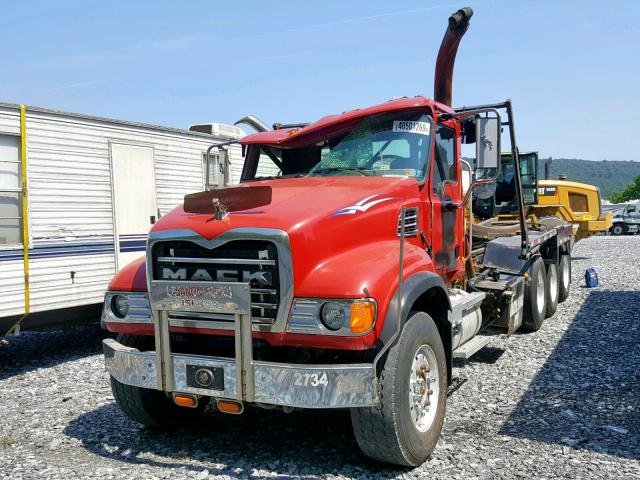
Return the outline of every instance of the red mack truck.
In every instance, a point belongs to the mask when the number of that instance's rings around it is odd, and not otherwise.
[[[484,346],[494,331],[537,330],[569,292],[571,228],[564,225],[540,230],[526,218],[520,178],[515,175],[520,215],[513,225],[474,225],[470,192],[484,189],[499,175],[502,132],[507,132],[515,172],[520,172],[511,101],[463,108],[451,108],[452,73],[458,45],[469,24],[472,11],[467,7],[452,14],[437,58],[434,98],[406,97],[320,119],[316,122],[255,133],[240,139],[245,158],[240,185],[188,195],[184,203],[155,223],[148,237],[146,256],[123,269],[111,282],[105,298],[102,322],[118,339],[104,339],[104,354],[115,400],[128,416],[142,424],[159,427],[182,426],[198,420],[209,403],[220,412],[241,414],[245,408],[320,409],[349,409],[357,442],[365,455],[385,463],[413,466],[423,463],[433,450],[442,429],[454,358],[466,358]],[[474,167],[461,158],[462,143],[477,145]],[[276,173],[268,178],[257,174],[267,167]],[[472,184],[463,186],[465,174]]]

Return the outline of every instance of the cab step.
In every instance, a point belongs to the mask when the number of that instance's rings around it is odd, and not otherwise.
[[[462,345],[453,352],[453,358],[467,360],[476,353],[483,348],[488,345],[493,337],[493,335],[478,335],[473,338],[467,342]]]

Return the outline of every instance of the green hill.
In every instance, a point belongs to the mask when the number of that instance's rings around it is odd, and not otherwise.
[[[568,180],[590,184],[598,186],[603,198],[608,199],[613,192],[620,191],[624,189],[636,176],[640,175],[640,162],[628,161],[595,161],[576,159],[559,159],[553,158],[551,165],[551,178],[556,178],[561,174],[566,174]],[[544,167],[545,159],[540,157],[539,164],[539,178],[544,178]]]

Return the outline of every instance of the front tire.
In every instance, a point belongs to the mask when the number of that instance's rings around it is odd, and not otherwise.
[[[617,235],[622,235],[625,233],[625,229],[623,225],[624,224],[614,224],[611,228],[611,233],[614,235],[619,236]]]
[[[410,315],[395,346],[390,349],[379,380],[379,406],[351,409],[352,425],[357,442],[364,454],[377,461],[405,466],[416,466],[422,464],[431,454],[438,440],[443,425],[446,406],[447,368],[444,347],[435,322],[427,313],[413,311]]]
[[[540,329],[545,318],[546,308],[546,291],[545,286],[546,282],[545,267],[544,262],[541,257],[537,257],[531,265],[528,272],[529,274],[528,284],[525,288],[524,302],[523,329],[530,332],[536,331]]]
[[[163,429],[170,429],[193,425],[200,420],[208,402],[202,400],[195,409],[177,406],[169,396],[164,392],[156,390],[142,388],[124,384],[111,377],[111,387],[115,401],[129,418],[145,426]],[[120,334],[117,338],[118,343],[141,350],[149,349],[149,345],[153,346],[153,337],[139,336]]]

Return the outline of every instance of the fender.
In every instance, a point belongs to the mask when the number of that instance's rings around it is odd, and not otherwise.
[[[447,375],[450,382],[452,365],[452,353],[451,349],[453,332],[448,317],[448,312],[452,310],[447,287],[442,278],[436,272],[422,271],[414,274],[403,281],[402,288],[401,315],[399,321],[396,317],[398,301],[398,291],[396,290],[388,307],[383,326],[378,339],[378,347],[379,351],[374,362],[376,369],[378,361],[386,351],[396,343],[398,336],[394,336],[397,330],[401,332],[408,319],[409,314],[416,302],[420,302],[425,294],[433,295],[439,304],[422,304],[420,310],[424,311],[432,317],[442,338],[447,362]],[[429,301],[428,297],[423,299]]]

